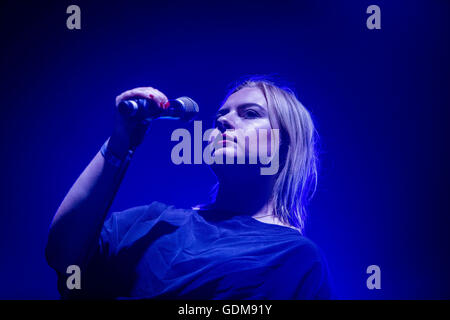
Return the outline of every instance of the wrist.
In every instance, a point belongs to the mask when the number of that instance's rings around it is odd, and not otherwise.
[[[131,149],[129,142],[125,138],[118,136],[113,133],[113,134],[107,141],[107,149],[114,155],[118,158],[120,159],[124,159],[127,155]]]
[[[117,149],[115,149],[111,147],[115,145],[111,143],[111,138],[109,138],[102,146],[100,151],[105,160],[110,164],[116,167],[121,167],[127,162],[131,159],[133,152],[132,150],[124,150],[126,149],[121,150],[116,148]]]

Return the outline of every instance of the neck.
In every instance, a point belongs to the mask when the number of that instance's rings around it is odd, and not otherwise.
[[[234,212],[251,216],[258,215],[266,215],[270,213],[269,211],[275,180],[273,176],[269,176],[255,175],[250,177],[241,175],[239,179],[233,178],[229,176],[219,177],[219,188],[213,207],[220,210]]]

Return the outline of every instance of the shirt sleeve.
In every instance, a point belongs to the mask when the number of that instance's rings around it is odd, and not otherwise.
[[[112,213],[104,223],[101,230],[97,245],[87,265],[81,269],[81,289],[68,289],[67,283],[71,274],[58,274],[58,289],[62,299],[95,299],[99,298],[103,299],[114,298],[116,290],[120,289],[120,280],[116,278],[117,272],[115,262],[115,258],[119,249],[119,245],[133,227],[140,222],[157,219],[168,205],[155,201],[148,205],[135,207],[119,212]]]
[[[285,253],[282,261],[273,271],[269,283],[268,299],[296,300],[310,300],[317,299],[322,300],[331,299],[332,295],[330,281],[328,266],[321,250],[313,243],[308,240],[286,253]]]
[[[329,274],[328,268],[325,261],[316,261],[310,269],[299,282],[295,293],[293,299],[300,300],[306,299],[323,300],[327,300],[332,299],[332,295],[330,283]]]

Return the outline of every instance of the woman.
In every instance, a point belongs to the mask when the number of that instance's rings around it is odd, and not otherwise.
[[[251,159],[265,143],[272,161],[279,160],[276,174],[261,174],[262,164],[213,163],[211,167],[218,179],[215,195],[210,203],[189,209],[181,209],[158,202],[112,214],[108,221],[104,221],[132,151],[140,144],[148,124],[138,119],[129,119],[116,112],[116,122],[112,136],[80,176],[65,198],[53,219],[46,252],[48,263],[58,272],[59,290],[64,298],[140,298],[167,299],[330,299],[327,267],[318,248],[302,235],[306,214],[305,207],[315,188],[317,178],[314,125],[308,112],[291,91],[264,80],[247,80],[232,90],[219,110],[209,143],[215,143],[214,158]],[[162,109],[169,106],[167,97],[157,89],[146,87],[124,92],[116,98],[116,106],[122,100],[139,97],[154,100]],[[67,277],[66,270],[68,265],[79,265],[82,271],[81,290],[68,290],[66,283]],[[268,139],[238,139],[239,135],[248,137],[253,132],[268,131]]]

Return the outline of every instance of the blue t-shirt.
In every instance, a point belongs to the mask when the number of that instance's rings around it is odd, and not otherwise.
[[[59,289],[63,298],[108,298],[190,299],[330,299],[330,290],[328,269],[321,253],[317,246],[294,229],[278,225],[264,223],[246,215],[234,215],[207,210],[181,209],[158,202],[154,202],[149,205],[132,208],[121,212],[113,213],[103,226],[96,251],[85,270],[81,270],[81,290],[72,290],[64,289],[67,275],[59,276]]]

